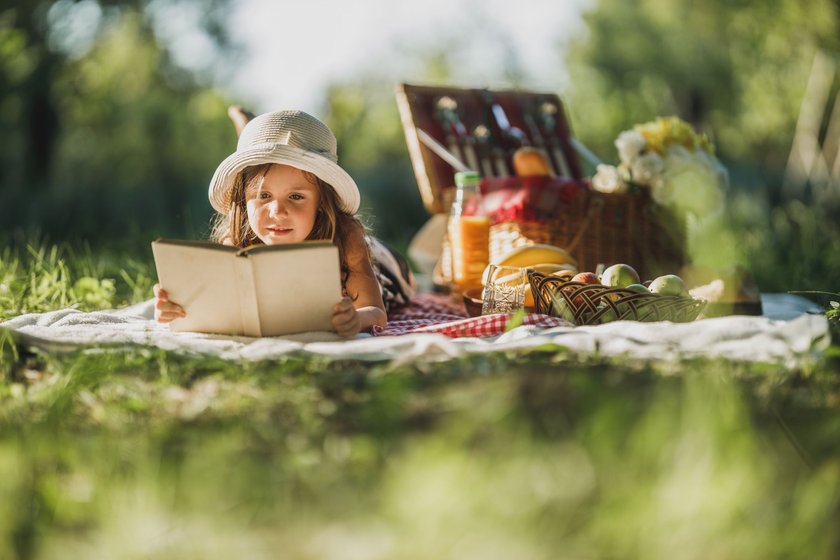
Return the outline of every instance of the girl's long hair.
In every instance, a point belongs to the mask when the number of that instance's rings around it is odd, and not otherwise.
[[[349,274],[346,255],[347,240],[355,233],[363,236],[367,230],[364,225],[356,216],[341,210],[338,201],[338,196],[333,187],[315,175],[304,171],[305,178],[318,187],[320,201],[313,227],[306,240],[329,240],[338,247],[343,286]],[[229,198],[229,210],[226,214],[219,213],[215,216],[210,237],[213,242],[222,243],[228,240],[234,246],[242,248],[263,243],[248,224],[246,194],[249,188],[258,188],[273,164],[268,163],[246,168],[238,174]],[[367,252],[366,243],[364,247]]]

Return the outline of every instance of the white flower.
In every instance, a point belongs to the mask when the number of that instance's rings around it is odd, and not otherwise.
[[[615,142],[621,162],[629,164],[645,149],[647,143],[644,137],[637,130],[630,130],[620,133]]]
[[[664,161],[658,153],[652,152],[639,156],[632,164],[630,170],[633,181],[639,184],[651,186],[655,182],[662,172],[664,168]]]
[[[603,164],[599,164],[595,175],[592,180],[592,185],[595,190],[605,193],[610,193],[625,192],[627,189],[627,185],[622,179],[618,170],[615,166]]]
[[[665,158],[670,161],[685,160],[691,160],[695,159],[695,155],[682,145],[673,145],[668,147]]]

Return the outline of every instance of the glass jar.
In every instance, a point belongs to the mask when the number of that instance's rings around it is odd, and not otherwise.
[[[452,287],[453,294],[458,295],[468,290],[482,287],[482,274],[489,261],[489,218],[485,215],[478,187],[480,176],[476,171],[457,172],[455,176],[456,192],[450,213],[447,230],[450,248]]]

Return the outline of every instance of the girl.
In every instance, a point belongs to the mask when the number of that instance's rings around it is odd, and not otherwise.
[[[315,117],[301,111],[283,111],[264,114],[251,120],[242,128],[236,152],[224,160],[217,169],[209,187],[209,199],[217,214],[211,240],[239,247],[257,244],[297,243],[306,240],[330,239],[338,246],[344,296],[333,308],[332,327],[345,338],[387,323],[386,311],[380,286],[365,236],[364,227],[354,214],[358,210],[360,197],[355,181],[337,164],[336,140],[329,128]],[[170,322],[186,315],[181,306],[169,300],[165,291],[156,285],[155,319],[161,322]],[[411,289],[410,280],[403,286]]]

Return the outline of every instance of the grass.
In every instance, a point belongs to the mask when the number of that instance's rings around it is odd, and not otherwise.
[[[153,264],[149,260],[131,256],[127,257],[118,250],[94,252],[87,244],[78,249],[68,244],[50,244],[36,238],[5,245],[0,252],[0,321],[26,313],[36,313],[73,306],[83,311],[112,308],[145,300],[150,297],[155,278]]]
[[[840,502],[840,454],[838,450],[840,383],[828,368],[792,372],[706,361],[687,362],[674,371],[647,364],[568,361],[561,355],[534,353],[521,360],[505,356],[477,357],[435,366],[365,367],[359,364],[318,362],[298,358],[244,365],[138,349],[134,351],[29,357],[2,387],[0,423],[0,531],[7,545],[4,558],[226,558],[246,551],[249,557],[273,557],[277,550],[299,558],[558,557],[603,557],[832,558],[839,549],[835,530]]]
[[[820,360],[797,369],[692,359],[678,364],[575,358],[556,352],[477,356],[437,364],[369,365],[293,356],[259,363],[235,363],[136,347],[115,350],[89,349],[63,353],[24,352],[6,339],[0,346],[0,559],[90,558],[452,558],[834,558],[840,555],[840,454],[840,349],[835,344]],[[0,253],[0,312],[3,318],[71,305],[84,309],[115,307],[149,298],[153,274],[148,259],[37,242]]]

